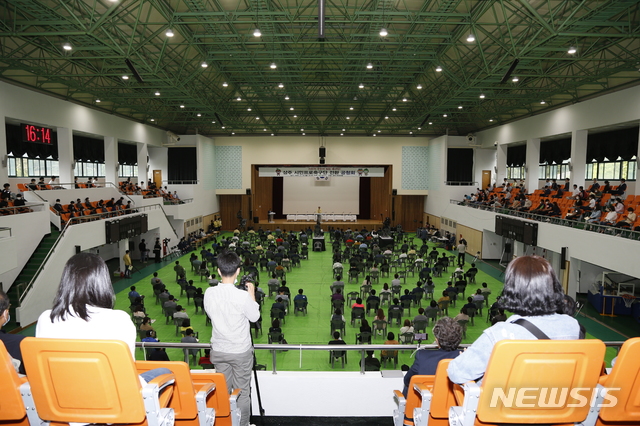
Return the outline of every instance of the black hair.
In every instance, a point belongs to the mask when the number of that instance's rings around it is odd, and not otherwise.
[[[10,305],[10,301],[7,295],[4,291],[0,289],[0,315],[4,313],[9,307]]]
[[[115,301],[115,296],[111,282],[108,268],[103,259],[97,255],[88,253],[80,253],[71,257],[67,262],[63,270],[61,279],[50,316],[52,323],[56,318],[63,320],[67,314],[77,316],[86,321],[90,318],[87,308],[89,306],[112,309]]]
[[[233,277],[239,269],[241,262],[238,256],[235,252],[225,251],[219,255],[217,259],[218,267],[221,276],[226,278],[227,277]]]
[[[339,339],[340,337],[340,332],[336,331],[334,331],[333,335],[334,339]]]
[[[387,340],[395,340],[395,334],[393,332],[389,332],[387,335]]]
[[[563,297],[563,291],[560,283],[553,269],[547,260],[538,256],[521,256],[514,260],[508,265],[505,275],[505,282],[501,301],[501,305],[504,309],[523,316],[536,316],[552,314],[562,309]]]

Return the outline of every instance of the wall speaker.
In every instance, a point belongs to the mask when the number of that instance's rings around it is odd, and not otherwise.
[[[75,252],[76,254],[80,254],[82,250],[81,251],[81,246],[79,245],[75,245]]]
[[[254,216],[253,219],[254,224],[258,224],[259,222],[259,218],[258,216]]]
[[[504,247],[504,251],[506,254],[510,254],[512,248],[511,243],[505,243]]]
[[[397,196],[398,194],[398,193],[397,189],[392,189],[392,194],[393,196]]]
[[[561,260],[560,269],[564,270],[565,269],[566,269],[567,256],[568,252],[568,247],[562,247],[561,250]]]
[[[322,146],[323,147],[319,147],[319,157],[326,157],[326,147]]]
[[[246,195],[251,195],[251,193],[252,193],[250,188],[246,188]]]
[[[319,164],[324,165],[325,163],[325,158],[320,158],[319,160]]]

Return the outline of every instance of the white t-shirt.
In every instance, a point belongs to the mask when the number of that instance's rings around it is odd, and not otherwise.
[[[233,284],[221,283],[217,286],[208,288],[204,296],[204,308],[213,325],[211,341],[212,350],[227,353],[243,353],[251,349],[250,328],[249,322],[256,322],[260,316],[259,305],[249,295],[246,291],[238,289]]]
[[[130,348],[133,357],[135,358],[136,327],[131,320],[129,315],[124,311],[88,306],[87,308],[89,316],[88,321],[86,321],[77,316],[67,314],[63,321],[58,318],[52,322],[50,318],[51,310],[47,310],[41,314],[37,322],[36,329],[36,337],[68,339],[120,340],[125,342]]]

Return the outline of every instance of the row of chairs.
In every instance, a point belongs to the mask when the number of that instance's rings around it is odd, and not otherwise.
[[[4,384],[0,388],[0,423],[9,425],[32,426],[50,423],[131,424],[147,424],[151,426],[170,426],[175,425],[196,426],[230,425],[236,426],[240,425],[240,412],[237,406],[237,399],[241,389],[236,389],[230,396],[223,374],[206,371],[190,371],[188,364],[181,362],[134,361],[128,346],[122,341],[49,339],[27,337],[21,344],[27,374],[26,378],[20,378],[15,371],[4,345],[0,344],[0,381]],[[168,368],[172,373],[159,376],[142,386],[138,374],[160,367]]]
[[[640,424],[640,404],[637,399],[640,389],[640,338],[633,338],[623,344],[615,365],[609,375],[603,374],[603,364],[606,347],[602,341],[594,339],[571,341],[538,340],[532,341],[502,340],[495,345],[481,384],[473,382],[460,386],[448,381],[447,369],[451,360],[441,360],[434,376],[413,376],[409,385],[407,399],[397,390],[393,397],[397,407],[393,413],[394,426],[411,425],[421,426],[444,425],[462,426],[507,424],[512,425],[525,424],[568,425],[603,426]],[[525,400],[516,396],[526,392]]]

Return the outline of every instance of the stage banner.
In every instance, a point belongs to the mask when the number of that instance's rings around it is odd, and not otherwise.
[[[259,177],[321,177],[325,180],[324,178],[337,177],[384,177],[384,167],[330,167],[332,166],[324,167],[259,167]]]

